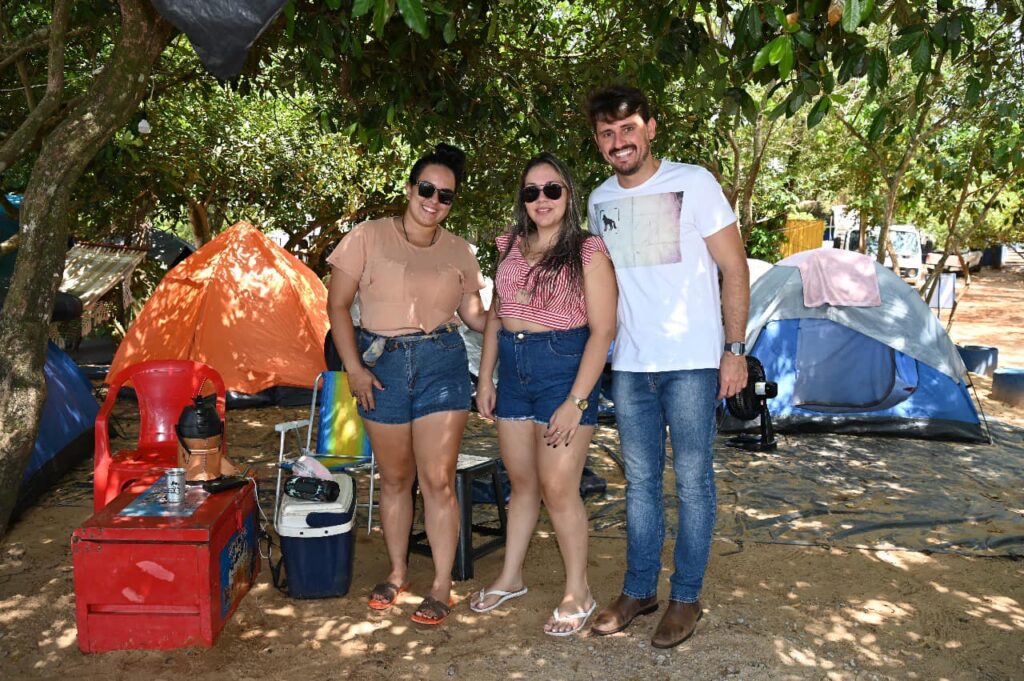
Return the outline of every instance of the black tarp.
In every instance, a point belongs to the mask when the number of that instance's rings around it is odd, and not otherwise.
[[[220,79],[229,79],[238,75],[244,66],[248,51],[251,46],[284,7],[286,0],[247,0],[243,3],[236,0],[153,0],[153,5],[160,14],[188,37],[203,64],[210,73]]]

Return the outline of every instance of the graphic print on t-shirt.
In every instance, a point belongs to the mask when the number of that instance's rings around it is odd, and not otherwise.
[[[680,221],[684,192],[679,191],[624,198],[595,204],[597,227],[609,250],[616,269],[677,263],[681,261],[680,234]]]

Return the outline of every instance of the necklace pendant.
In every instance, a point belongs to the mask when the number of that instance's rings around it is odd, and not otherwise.
[[[531,299],[529,292],[524,288],[520,288],[516,291],[515,298],[517,303],[520,304],[525,305],[529,303]]]

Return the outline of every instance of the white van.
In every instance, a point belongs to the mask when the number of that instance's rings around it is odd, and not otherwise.
[[[922,282],[925,273],[924,268],[920,233],[913,224],[892,224],[889,229],[889,239],[897,255],[900,277],[909,282],[915,284]],[[860,230],[852,229],[836,239],[835,247],[850,250],[859,250]],[[879,227],[872,227],[868,232],[868,241],[866,253],[871,256],[876,256],[878,248]],[[891,268],[891,258],[886,254],[884,265]]]

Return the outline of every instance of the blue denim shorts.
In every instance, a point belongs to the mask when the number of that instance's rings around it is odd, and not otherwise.
[[[568,397],[577,374],[585,346],[590,334],[586,326],[562,331],[532,332],[512,332],[500,330],[498,336],[498,380],[495,414],[498,419],[530,420],[547,425],[555,411]],[[597,421],[600,380],[588,397],[589,405],[581,417],[581,425],[594,425]]]
[[[394,337],[384,337],[362,329],[358,335],[358,347],[361,354],[366,352],[374,341],[383,338],[383,351],[370,370],[384,386],[384,390],[373,388],[375,407],[371,412],[358,407],[360,417],[370,421],[388,424],[403,424],[436,412],[469,410],[472,390],[465,344],[457,329],[453,326],[425,334],[421,333]]]

